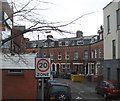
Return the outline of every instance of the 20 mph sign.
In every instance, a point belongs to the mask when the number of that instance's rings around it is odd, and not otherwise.
[[[50,58],[36,58],[35,61],[35,66],[36,70],[35,68],[36,72],[36,78],[45,77],[50,77]]]

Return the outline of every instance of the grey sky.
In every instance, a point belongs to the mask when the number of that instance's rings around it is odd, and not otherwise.
[[[97,12],[89,15],[87,15],[78,20],[75,25],[72,25],[69,30],[74,30],[72,31],[81,30],[87,35],[96,34],[96,32],[100,25],[103,24],[103,7],[104,7],[110,2],[112,1],[110,0],[49,0],[47,1],[51,1],[55,4],[53,6],[52,4],[50,8],[45,14],[45,18],[50,20],[51,21],[70,21],[75,19],[82,15],[87,14],[85,13]]]
[[[84,35],[93,35],[97,34],[97,31],[100,26],[103,25],[103,9],[106,5],[112,1],[113,0],[42,0],[44,1],[51,2],[51,4],[43,4],[42,3],[41,8],[47,8],[47,10],[40,11],[40,13],[43,17],[45,20],[55,22],[69,22],[87,13],[96,12],[91,14],[90,14],[83,17],[75,22],[76,23],[64,28],[75,33],[78,29],[79,30],[83,31]],[[66,35],[61,35],[57,33],[53,32],[52,32],[53,36],[56,38],[67,37],[73,37],[76,35],[69,35],[69,36],[65,34]],[[31,38],[36,39],[36,35],[30,34],[32,35],[28,34],[30,35],[24,35]],[[41,34],[41,39],[44,38],[46,38],[46,35]],[[24,0],[19,0],[22,1],[26,1]]]

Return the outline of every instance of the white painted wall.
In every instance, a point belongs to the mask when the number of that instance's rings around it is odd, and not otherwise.
[[[117,19],[116,14],[116,10],[118,10],[118,2],[113,2],[109,4],[103,9],[104,17],[104,57],[105,61],[107,59],[112,59],[112,40],[116,40],[116,57],[117,59],[120,58],[120,52],[119,51],[120,47],[119,43],[120,45],[119,39],[120,41],[120,32],[118,31],[117,30],[117,21],[116,17]],[[110,26],[111,32],[109,35],[107,32],[107,16],[110,15]]]
[[[9,55],[11,54],[2,54],[0,57],[1,62],[0,60],[0,62],[1,66],[0,64],[0,69],[35,69],[35,60],[36,54],[25,54],[18,56],[17,54],[14,56]]]

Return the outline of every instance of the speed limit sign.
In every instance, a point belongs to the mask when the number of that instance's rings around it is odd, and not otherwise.
[[[50,58],[36,58],[35,61],[35,66],[36,70],[35,68],[36,72],[36,78],[43,77],[50,77]]]

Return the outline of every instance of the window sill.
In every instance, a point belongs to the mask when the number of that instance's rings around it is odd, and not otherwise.
[[[11,76],[24,76],[24,73],[9,73],[6,75]]]

